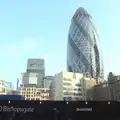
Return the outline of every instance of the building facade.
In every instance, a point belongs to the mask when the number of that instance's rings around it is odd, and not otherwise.
[[[9,90],[7,94],[8,95],[18,95],[19,93],[19,91],[17,90]]]
[[[4,80],[0,80],[0,94],[6,95],[10,92],[9,91],[13,90],[13,87],[12,82],[8,82]]]
[[[43,86],[43,82],[44,82],[43,78],[45,77],[41,76],[41,74],[37,73],[26,73],[28,72],[24,73],[23,79],[22,80],[22,84],[25,86],[31,86],[29,85],[34,86],[44,87]]]
[[[29,85],[33,86],[37,86],[41,88],[45,87],[44,86],[44,81],[45,73],[45,69],[44,60],[42,59],[28,59],[27,64],[27,69],[23,76],[22,77],[22,85],[27,86],[28,85],[29,87]]]
[[[106,100],[106,101],[110,100],[109,101],[113,100],[117,100],[120,101],[120,80],[116,80],[114,81],[115,80],[103,83],[96,85],[93,87],[87,90],[87,99],[89,100],[102,101]]]
[[[44,80],[44,88],[48,88],[49,89],[52,82],[54,78],[53,76],[46,76]]]
[[[82,89],[83,96],[83,100],[87,100],[87,91],[92,88],[92,87],[96,85],[96,80],[94,78],[90,78],[84,77],[84,79],[81,79],[81,85],[83,86]]]
[[[19,94],[23,96],[24,96],[25,100],[44,100],[42,101],[47,100],[49,100],[49,89],[45,88],[29,87],[21,87],[19,88],[20,90],[19,89],[20,93]]]
[[[42,75],[46,74],[45,73],[45,70],[44,59],[28,59],[27,64],[27,73],[38,73]]]
[[[82,100],[86,99],[85,94],[86,96],[85,92],[86,88],[86,82],[83,82],[87,79],[85,78],[84,78],[83,74],[68,72],[61,72],[59,73],[54,76],[54,80],[53,80],[51,85],[50,88],[50,99],[53,100],[63,100],[72,101],[76,100],[74,101]]]
[[[99,80],[95,78],[104,78],[103,60],[102,59],[100,47],[99,38],[98,34],[95,27],[94,26],[92,22],[92,18],[91,17],[88,13],[84,8],[79,8],[75,13],[71,21],[71,23],[68,36],[67,54],[67,67],[69,72],[83,73],[85,75],[96,79],[98,84]],[[104,79],[99,79],[102,80]]]

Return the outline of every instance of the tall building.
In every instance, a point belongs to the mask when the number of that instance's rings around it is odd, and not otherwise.
[[[22,76],[22,83],[19,88],[19,94],[23,96],[24,96],[25,100],[49,100],[49,88],[44,88],[45,71],[44,59],[28,59],[27,64],[27,68],[26,72],[21,74]]]
[[[50,88],[50,99],[53,100],[65,100],[70,101],[85,100],[86,98],[86,89],[89,87],[93,86],[93,83],[95,86],[96,81],[93,79],[89,81],[91,82],[88,82],[88,77],[87,79],[85,78],[84,78],[83,74],[78,73],[66,72],[61,72],[55,75]],[[91,85],[89,84],[92,83]]]
[[[43,88],[44,87],[44,83],[45,71],[44,59],[28,59],[27,64],[27,68],[26,72],[25,72],[23,77],[22,80],[22,84],[27,87],[27,86],[32,87],[34,86],[35,88],[35,86]]]
[[[27,73],[38,73],[42,75],[45,75],[45,70],[44,59],[28,59],[27,64]]]
[[[52,82],[54,78],[53,76],[46,76],[44,80],[44,88],[48,88],[49,89]]]
[[[81,6],[75,13],[71,21],[71,23],[68,36],[67,54],[67,67],[69,72],[83,73],[85,75],[94,78],[104,78],[103,60],[102,59],[100,47],[99,38],[98,34],[92,22],[92,19],[88,12],[83,8]],[[97,83],[99,82],[97,79]]]
[[[44,85],[44,76],[40,75],[42,74],[36,73],[26,73],[28,72],[24,73],[24,75],[22,81],[22,85],[27,86],[25,87],[30,86],[28,87],[32,86],[30,87],[34,86],[43,87]]]

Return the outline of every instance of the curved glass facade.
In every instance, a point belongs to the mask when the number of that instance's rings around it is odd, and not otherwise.
[[[91,20],[92,19],[90,15],[88,13],[84,8],[79,8],[75,13],[71,21],[71,23],[69,31],[68,39],[67,54],[67,67],[69,72],[83,73],[84,74],[87,76],[94,78],[104,78],[104,73],[103,64],[100,47],[99,41],[99,37],[95,28]]]

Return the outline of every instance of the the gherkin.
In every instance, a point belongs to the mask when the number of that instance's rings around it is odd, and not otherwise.
[[[88,13],[84,8],[80,7],[75,13],[71,21],[71,23],[68,36],[67,54],[67,67],[69,72],[74,72],[81,73],[85,74],[85,75],[93,78],[104,78],[104,73],[103,62],[101,54],[99,39],[99,37],[95,27],[94,26],[92,22],[92,18],[91,17]],[[98,79],[97,79],[97,83],[99,82]]]

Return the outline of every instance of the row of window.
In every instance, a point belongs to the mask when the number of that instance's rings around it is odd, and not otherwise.
[[[63,85],[67,86],[71,86],[71,83],[63,83]]]
[[[27,69],[27,73],[39,73],[44,75],[45,72],[44,69],[40,70],[32,69]]]
[[[23,94],[34,94],[38,95],[43,94],[49,94],[49,92],[20,92]]]
[[[82,96],[82,93],[74,93],[68,92],[64,92],[64,95],[69,95],[78,96]]]
[[[25,97],[49,97],[49,95],[42,95],[44,96],[40,95],[42,96],[32,95],[22,95]]]
[[[71,79],[64,78],[63,80],[66,81],[71,81]]]
[[[26,98],[26,100],[48,100],[50,99],[42,98],[43,99],[38,98]]]
[[[72,90],[77,91],[81,91],[83,89],[80,88],[76,89],[78,88],[71,89],[73,88],[67,88],[63,87],[63,90]]]
[[[65,82],[62,84],[66,86],[71,86],[73,84]],[[75,86],[80,87],[82,86],[80,85],[82,84],[78,83],[76,84],[75,85]]]
[[[27,88],[23,88],[20,90],[25,91],[33,91],[38,92],[36,91],[45,92],[49,92],[49,90],[47,90],[35,89],[31,88],[33,89]]]
[[[49,94],[23,94],[21,95],[32,96],[49,96]]]

